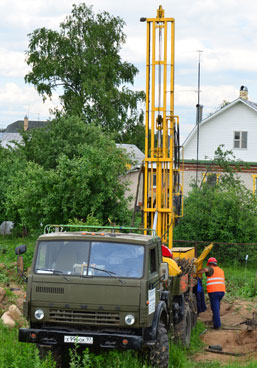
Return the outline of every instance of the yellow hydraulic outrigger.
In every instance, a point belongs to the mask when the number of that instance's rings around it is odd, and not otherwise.
[[[173,228],[177,218],[182,215],[182,193],[180,161],[179,128],[179,118],[174,115],[174,18],[164,18],[164,10],[161,5],[157,11],[157,18],[141,18],[141,21],[147,21],[146,79],[145,150],[144,200],[144,228],[155,228],[157,235],[161,237],[163,242],[172,248],[173,238]]]

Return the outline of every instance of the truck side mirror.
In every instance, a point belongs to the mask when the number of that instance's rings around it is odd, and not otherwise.
[[[20,255],[26,252],[27,248],[26,249],[26,245],[19,245],[21,246],[17,246],[15,249],[15,254],[19,256]]]
[[[168,264],[165,262],[164,262],[160,264],[160,278],[162,282],[167,282],[168,280],[168,274],[169,276],[168,268]]]
[[[26,245],[21,245],[15,248],[15,252],[18,257],[17,258],[17,272],[20,277],[25,281],[27,280],[26,276],[24,274],[24,264],[23,257],[20,255],[26,252],[26,249],[27,251]]]

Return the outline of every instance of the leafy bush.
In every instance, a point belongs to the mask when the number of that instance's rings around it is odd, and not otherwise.
[[[205,183],[201,188],[193,188],[185,200],[184,215],[175,229],[175,235],[177,239],[224,242],[249,243],[257,242],[257,203],[248,191],[237,192],[234,188],[228,188],[225,190],[222,185],[218,185],[214,188]]]
[[[184,216],[180,221],[174,231],[174,239],[190,240],[212,242],[237,243],[257,243],[257,200],[250,191],[246,189],[237,176],[235,170],[239,170],[238,163],[232,162],[230,158],[231,152],[229,151],[223,152],[220,146],[216,152],[216,156],[213,163],[223,169],[219,182],[212,186],[205,182],[199,187],[194,185],[191,191],[185,199],[184,206]],[[243,262],[247,253],[252,262],[257,262],[257,245],[247,246],[229,245],[221,245],[215,247],[215,254],[221,261],[230,261]],[[199,252],[202,250],[203,246],[199,246]]]

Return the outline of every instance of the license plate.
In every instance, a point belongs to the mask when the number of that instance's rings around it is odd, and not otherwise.
[[[93,337],[76,336],[64,336],[64,342],[67,343],[71,343],[88,344],[93,344]]]

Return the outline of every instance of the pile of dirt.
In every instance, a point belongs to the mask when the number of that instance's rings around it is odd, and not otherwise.
[[[230,303],[226,301],[221,301],[221,316],[222,328],[219,330],[212,329],[212,314],[209,304],[206,312],[200,314],[199,318],[206,326],[206,332],[200,336],[206,348],[215,345],[220,345],[224,354],[205,351],[194,356],[194,360],[199,362],[204,361],[218,361],[221,363],[226,363],[232,361],[243,362],[252,359],[257,359],[257,330],[250,331],[248,326],[244,323],[247,319],[251,319],[253,315],[253,312],[257,310],[257,300],[253,301],[234,300],[234,301]]]

